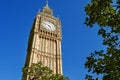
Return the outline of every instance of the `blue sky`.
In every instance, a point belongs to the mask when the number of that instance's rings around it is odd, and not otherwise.
[[[28,39],[30,30],[32,26],[33,22],[34,19],[37,14],[38,10],[40,9],[40,10],[45,6],[46,0],[0,0],[0,48],[0,80],[21,80],[22,74],[22,68],[24,65],[26,57],[26,52]],[[84,78],[86,73],[86,69],[84,68],[84,64],[88,55],[95,50],[101,50],[103,47],[101,41],[101,37],[97,35],[97,27],[92,28],[92,29],[83,24],[85,21],[85,17],[84,6],[90,1],[88,0],[49,0],[49,5],[51,9],[52,7],[55,16],[59,16],[60,19],[62,24],[62,33],[63,37],[62,44],[63,64],[63,69],[64,75],[69,77],[72,80],[85,80]]]

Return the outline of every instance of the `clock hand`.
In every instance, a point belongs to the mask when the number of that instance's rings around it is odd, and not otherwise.
[[[49,28],[48,24],[44,23],[44,27],[49,30]]]
[[[51,27],[48,23],[48,25],[51,30]]]

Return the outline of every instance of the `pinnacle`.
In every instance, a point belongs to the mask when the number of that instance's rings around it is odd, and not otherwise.
[[[49,8],[48,1],[49,0],[46,0],[46,8]]]

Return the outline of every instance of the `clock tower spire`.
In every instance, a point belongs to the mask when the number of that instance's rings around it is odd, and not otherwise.
[[[48,1],[49,0],[46,0],[46,7],[49,8]]]
[[[47,6],[43,7],[42,11],[38,13],[33,23],[28,42],[28,46],[26,59],[25,66],[31,66],[32,63],[38,63],[40,61],[42,62],[44,66],[48,66],[52,71],[53,69],[54,74],[62,74],[62,58],[61,45],[62,37],[61,28],[61,24],[58,18],[56,18],[53,14],[52,8],[51,10],[48,5],[48,0],[46,1],[46,5]],[[30,76],[25,73],[23,73],[23,79],[28,80]]]
[[[48,4],[48,0],[46,0],[46,5],[42,10],[43,13],[49,15],[53,15],[53,13],[52,9],[50,9]]]

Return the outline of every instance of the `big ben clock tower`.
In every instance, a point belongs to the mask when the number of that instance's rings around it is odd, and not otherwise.
[[[40,61],[42,62],[44,66],[48,66],[49,67],[53,70],[54,74],[62,74],[62,60],[61,45],[61,41],[62,37],[61,32],[61,24],[58,18],[54,17],[52,10],[53,9],[50,9],[48,5],[48,0],[45,7],[44,6],[41,12],[38,12],[38,13],[34,21],[30,34],[28,44],[27,54],[25,66],[29,66],[33,63],[36,63]]]

